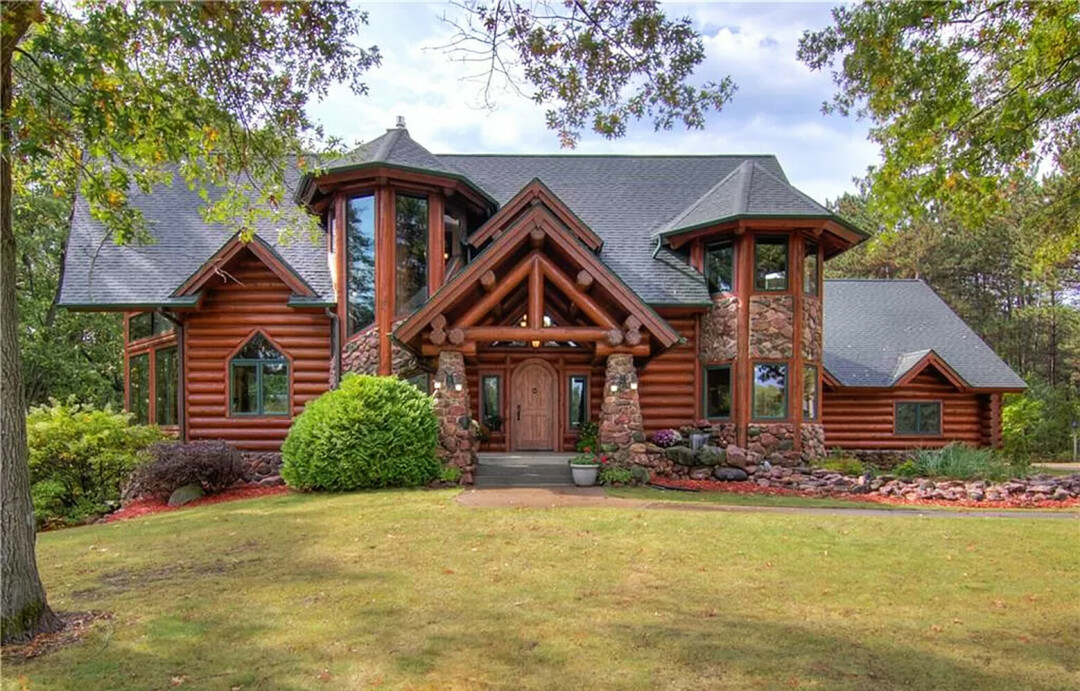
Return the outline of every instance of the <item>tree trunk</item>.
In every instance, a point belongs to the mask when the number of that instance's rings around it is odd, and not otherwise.
[[[39,633],[55,631],[62,627],[62,621],[50,610],[37,569],[35,551],[35,529],[30,490],[24,397],[18,337],[18,320],[16,302],[16,246],[12,225],[12,173],[10,112],[13,82],[11,63],[14,47],[32,20],[36,9],[32,3],[13,3],[4,8],[4,29],[13,29],[12,35],[5,35],[0,55],[0,204],[0,388],[0,530],[3,538],[0,553],[2,608],[0,612],[0,644],[26,641]]]

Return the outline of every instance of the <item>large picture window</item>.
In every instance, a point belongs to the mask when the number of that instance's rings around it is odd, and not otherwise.
[[[753,417],[757,419],[781,419],[787,417],[787,400],[788,368],[786,364],[780,363],[759,363],[754,366],[753,394],[752,409]]]
[[[141,424],[149,424],[150,420],[150,355],[147,351],[141,354],[129,356],[129,398],[128,405],[136,423]]]
[[[705,255],[705,276],[711,294],[734,291],[734,246],[731,241],[707,245]]]
[[[230,361],[230,412],[239,415],[289,415],[289,361],[260,333],[256,333]]]
[[[375,198],[369,194],[350,198],[346,204],[347,300],[348,334],[352,335],[372,324],[375,317]]]
[[[588,422],[588,377],[584,375],[573,375],[569,377],[568,388],[569,426],[574,429],[579,429]]]
[[[819,269],[818,244],[809,241],[805,243],[803,287],[805,294],[812,296],[817,296],[820,290],[819,279]]]
[[[179,382],[178,359],[178,350],[176,346],[159,349],[155,352],[154,362],[155,398],[155,411],[154,415],[156,424],[166,426],[178,424],[178,386]]]
[[[895,432],[899,435],[941,435],[941,402],[896,402],[895,407]]]
[[[808,420],[817,420],[819,413],[818,374],[818,367],[811,365],[805,365],[804,370],[802,412],[803,419]]]
[[[732,370],[730,365],[708,365],[705,370],[704,402],[705,416],[711,419],[732,417]]]
[[[765,237],[756,239],[755,248],[755,291],[786,291],[788,286],[788,238],[771,238]]]
[[[128,323],[128,341],[131,342],[171,332],[174,330],[175,326],[172,321],[161,314],[153,312],[145,312],[130,316]]]
[[[424,303],[428,296],[428,276],[427,265],[429,216],[428,201],[427,197],[396,194],[396,253],[395,314],[403,314],[410,313]]]
[[[501,403],[501,377],[497,375],[484,375],[481,379],[481,416],[483,424],[493,431],[498,431],[502,430]]]

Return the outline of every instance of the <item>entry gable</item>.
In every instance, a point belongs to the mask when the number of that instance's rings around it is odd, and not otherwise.
[[[604,241],[590,228],[538,178],[534,178],[479,229],[468,238],[470,245],[478,248],[493,238],[497,238],[516,222],[519,216],[527,212],[530,207],[542,205],[572,234],[594,252],[600,252]]]
[[[534,182],[503,208],[510,220],[497,224],[501,229],[478,257],[397,328],[395,338],[422,353],[433,354],[446,347],[470,352],[479,344],[514,342],[566,342],[596,345],[597,353],[618,351],[648,356],[654,342],[661,350],[677,343],[679,335],[615,275],[597,256],[581,234],[568,226],[565,206],[556,210],[547,204],[548,189]],[[559,324],[546,317],[553,313],[560,314]]]

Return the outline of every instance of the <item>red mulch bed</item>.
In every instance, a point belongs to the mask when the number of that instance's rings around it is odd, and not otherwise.
[[[779,487],[761,487],[753,482],[724,482],[712,480],[696,480],[653,477],[651,484],[661,488],[700,492],[723,492],[735,494],[748,494],[838,499],[854,503],[887,504],[909,506],[931,506],[994,509],[1031,508],[1047,509],[1062,508],[1071,508],[1080,506],[1080,498],[1074,498],[1061,501],[1054,500],[1032,501],[1019,498],[1012,498],[1002,501],[977,501],[966,499],[952,501],[932,499],[923,499],[909,500],[899,497],[866,494],[862,495],[855,495],[844,493],[811,492]]]
[[[284,494],[288,492],[288,488],[284,486],[274,486],[268,487],[257,486],[253,487],[242,487],[211,495],[201,498],[180,506],[173,507],[162,501],[154,499],[139,500],[131,503],[117,511],[105,517],[105,521],[109,523],[154,514],[210,504]]]

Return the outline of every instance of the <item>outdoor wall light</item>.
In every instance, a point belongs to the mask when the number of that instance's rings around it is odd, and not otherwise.
[[[628,389],[635,391],[638,389],[638,379],[636,374],[622,374],[615,377],[609,387],[611,392],[615,392]]]
[[[442,389],[442,385],[441,381],[435,380],[433,384],[433,388],[437,391]]]

